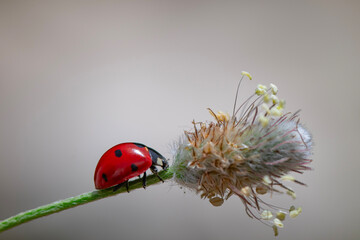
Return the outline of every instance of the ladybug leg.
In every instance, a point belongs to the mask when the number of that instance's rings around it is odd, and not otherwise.
[[[129,183],[127,179],[126,184],[126,189],[129,194]]]
[[[113,187],[113,192],[114,192],[121,188],[124,184],[125,183],[121,183]]]
[[[129,194],[129,182],[127,181],[124,182],[114,186],[113,188],[113,192],[117,191],[119,189],[123,186],[126,185],[126,189]]]
[[[144,190],[146,187],[146,173],[145,171],[142,179],[142,183]]]
[[[150,167],[151,172],[157,176],[159,180],[161,180],[164,184],[164,181],[158,174],[156,167],[153,165]]]

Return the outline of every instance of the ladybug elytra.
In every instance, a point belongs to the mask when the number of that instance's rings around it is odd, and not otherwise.
[[[143,186],[145,189],[146,183],[146,172],[149,168],[162,182],[163,180],[157,174],[156,166],[160,166],[165,170],[168,166],[168,162],[159,152],[140,143],[127,142],[129,143],[122,143],[115,146],[106,151],[100,159],[95,170],[94,179],[96,189],[106,189],[115,186],[113,190],[115,191],[125,184],[126,184],[127,191],[129,187],[128,182],[130,178],[143,174]]]

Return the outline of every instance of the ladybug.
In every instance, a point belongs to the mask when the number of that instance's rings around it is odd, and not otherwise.
[[[146,188],[146,172],[149,168],[161,181],[163,181],[157,173],[156,165],[166,169],[168,166],[168,162],[160,153],[155,150],[140,143],[128,142],[116,145],[105,152],[100,159],[95,170],[94,179],[96,189],[106,189],[112,187],[114,187],[113,191],[117,191],[124,183],[129,193],[129,187],[128,180],[133,177],[143,175],[143,187]]]

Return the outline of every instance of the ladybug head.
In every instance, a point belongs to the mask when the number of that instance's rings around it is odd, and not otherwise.
[[[159,166],[163,168],[163,169],[167,169],[169,165],[166,159],[160,153],[153,149],[148,147],[149,152],[152,160],[152,165]]]

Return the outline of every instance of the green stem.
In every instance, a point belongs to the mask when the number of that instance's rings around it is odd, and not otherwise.
[[[55,213],[71,208],[81,205],[89,203],[100,199],[116,195],[120,193],[126,192],[125,186],[114,192],[113,187],[108,189],[102,190],[98,190],[86,193],[73,197],[58,201],[45,205],[41,206],[37,208],[26,211],[6,219],[0,222],[0,232],[2,232],[9,229],[32,220]],[[173,177],[173,173],[171,169],[160,171],[158,174],[164,181]],[[142,188],[142,179],[138,179],[133,181],[129,182],[129,190],[133,190],[135,189]],[[147,177],[147,186],[148,186],[161,182],[155,175],[151,175]]]

